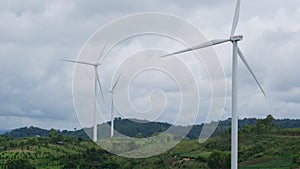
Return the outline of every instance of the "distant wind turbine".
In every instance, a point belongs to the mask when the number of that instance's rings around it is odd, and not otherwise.
[[[237,0],[233,22],[230,37],[227,39],[218,39],[212,40],[202,44],[197,45],[187,49],[182,50],[169,54],[160,57],[165,57],[190,51],[208,47],[228,42],[232,42],[233,46],[233,50],[232,71],[232,134],[231,157],[231,168],[233,169],[237,169],[238,163],[238,115],[237,117],[238,109],[238,61],[237,54],[245,65],[256,82],[261,91],[266,98],[267,96],[265,92],[250,67],[240,49],[237,44],[237,43],[243,39],[243,35],[235,35],[235,32],[238,24],[240,9],[241,0]]]
[[[114,117],[113,113],[114,103],[114,99],[115,89],[119,82],[119,80],[121,75],[119,75],[117,80],[115,82],[112,87],[109,91],[111,94],[111,103],[110,107],[111,119],[111,138],[113,137],[114,133]]]
[[[98,70],[98,66],[100,66],[101,65],[100,60],[104,52],[106,46],[105,44],[96,63],[92,63],[83,61],[76,61],[72,60],[60,59],[63,61],[68,62],[85,65],[92,66],[94,67],[95,76],[94,81],[94,114],[93,131],[93,141],[96,142],[97,140],[97,84],[98,84],[100,91],[101,94],[103,99],[104,99],[104,97],[102,89],[99,75]]]

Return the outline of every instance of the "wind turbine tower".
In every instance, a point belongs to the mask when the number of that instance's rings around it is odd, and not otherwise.
[[[120,74],[118,78],[116,81],[113,85],[111,89],[109,91],[111,94],[111,102],[110,106],[111,122],[111,139],[114,135],[114,116],[113,112],[114,104],[114,99],[115,89],[119,82],[120,76]]]
[[[202,44],[199,44],[189,48],[185,49],[169,54],[160,57],[162,57],[162,58],[178,54],[184,53],[190,51],[208,47],[221,44],[228,42],[231,42],[233,46],[232,53],[233,57],[232,58],[232,129],[231,134],[232,132],[231,153],[231,168],[233,169],[237,169],[238,165],[238,55],[248,70],[260,89],[264,96],[267,97],[267,96],[261,85],[257,79],[254,73],[250,67],[242,52],[238,46],[238,42],[244,39],[242,35],[235,35],[235,32],[238,24],[239,18],[241,0],[237,0],[232,27],[230,37],[226,39],[217,39],[206,42]]]
[[[100,79],[98,71],[98,67],[101,65],[100,60],[102,56],[106,45],[105,45],[102,50],[100,55],[96,63],[92,63],[83,61],[77,61],[71,60],[61,59],[62,61],[74,63],[76,64],[80,64],[84,65],[93,66],[95,74],[94,81],[94,95],[93,112],[94,110],[93,116],[94,114],[93,120],[94,118],[93,125],[93,141],[96,142],[97,140],[97,84],[98,84],[103,100],[104,98],[101,85]]]

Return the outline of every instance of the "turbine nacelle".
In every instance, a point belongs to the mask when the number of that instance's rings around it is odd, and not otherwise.
[[[108,90],[109,93],[114,94],[115,94],[115,91],[113,90]]]
[[[236,36],[231,36],[230,39],[231,42],[235,42],[233,41],[237,42],[238,41],[242,41],[243,40],[243,36],[241,35],[234,35]]]
[[[96,63],[92,65],[95,67],[96,68],[102,64],[100,63]]]

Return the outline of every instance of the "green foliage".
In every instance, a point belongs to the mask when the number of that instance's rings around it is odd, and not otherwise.
[[[143,137],[147,138],[165,131],[172,125],[167,123],[155,122],[143,121],[135,119],[127,119],[115,118],[115,129],[123,134],[131,137],[135,137],[137,133],[141,133]],[[46,137],[50,135],[50,130],[41,129],[36,127],[26,127],[15,129],[3,135],[3,136],[16,138],[33,137],[39,136],[42,137]],[[80,138],[83,140],[88,140],[89,138],[84,130],[88,132],[88,133],[92,133],[92,128],[87,128],[85,129],[79,129],[70,131],[64,130],[62,131],[56,130],[56,133],[61,135],[65,137],[73,137]],[[273,119],[274,133],[278,127],[285,128],[300,128],[300,120],[292,120],[288,119],[278,120]],[[259,125],[262,130],[265,131],[265,123],[260,120],[253,118],[246,118],[239,121],[239,129],[245,129],[245,126],[249,126],[253,127],[254,126]],[[216,131],[212,134],[215,138],[217,136],[224,131],[228,131],[231,126],[231,119],[227,119],[218,123],[219,124]],[[203,125],[202,123],[201,125],[187,126],[192,128],[186,137],[192,139],[197,139],[201,132]],[[174,126],[174,131],[180,131],[188,129],[186,126]],[[99,131],[106,124],[98,125]],[[273,118],[269,117],[265,121],[266,123]],[[262,127],[260,123],[264,124]],[[107,134],[109,137],[109,132]]]
[[[145,138],[150,137],[155,133],[160,133],[166,131],[171,125],[167,123],[156,122],[144,121],[136,119],[126,119],[116,118],[115,121],[115,129],[119,132],[127,136],[134,137],[139,133]]]
[[[64,165],[63,169],[77,169],[77,165],[76,164],[72,162],[69,162],[65,165]]]
[[[114,155],[106,151],[95,145],[92,141],[88,141],[82,138],[68,137],[61,133],[70,133],[66,131],[49,130],[48,137],[38,137],[12,138],[5,135],[0,137],[0,167],[11,165],[9,166],[19,165],[20,162],[14,162],[20,160],[25,166],[29,164],[36,168],[113,168],[127,169],[148,168],[173,168],[171,169],[187,168],[191,169],[196,168],[227,168],[230,164],[230,153],[231,142],[230,121],[222,121],[220,129],[216,132],[220,135],[209,139],[205,142],[200,144],[198,139],[184,139],[176,146],[170,150],[162,154],[155,157],[138,159],[130,159]],[[271,120],[273,119],[269,116],[264,119],[257,120],[247,119],[243,120],[242,127],[239,131],[239,168],[299,168],[300,160],[300,138],[300,128],[286,129],[276,127],[276,120]],[[136,129],[135,131],[145,137],[152,132],[155,132],[150,135],[160,135],[159,139],[163,144],[173,140],[175,136],[170,134],[163,135],[157,131],[160,127],[150,132],[144,132]],[[141,142],[137,142],[132,141],[123,144],[131,154],[136,148],[142,145]],[[64,145],[59,145],[53,140],[63,141]],[[199,129],[202,126],[193,127],[193,132]],[[123,119],[118,119],[118,123],[122,123]],[[121,148],[116,146],[115,149]],[[147,130],[146,126],[143,130]],[[257,130],[258,126],[261,130]],[[159,124],[163,126],[166,124]],[[142,141],[144,139],[137,139]]]
[[[214,169],[229,169],[231,165],[229,164],[231,164],[230,161],[231,163],[230,153],[228,153],[217,151],[213,151],[215,152],[212,152],[210,156],[209,156],[207,160],[207,165],[208,163],[209,168]]]
[[[122,169],[141,168],[187,168],[191,169],[196,168],[205,168],[209,167],[214,168],[221,166],[228,167],[230,160],[230,137],[214,137],[201,144],[196,140],[185,139],[172,149],[165,153],[155,157],[140,159],[129,159],[113,155],[96,146],[90,141],[67,140],[64,145],[57,145],[52,143],[51,138],[44,137],[38,138],[34,138],[12,139],[14,138],[7,139],[0,144],[7,145],[11,144],[16,147],[8,147],[7,150],[0,152],[0,166],[3,166],[11,160],[23,159],[29,161],[35,168],[70,168],[75,166],[79,168],[118,168]],[[291,167],[298,168],[299,159],[298,152],[300,152],[300,139],[294,136],[282,135],[271,133],[267,133],[262,135],[256,132],[250,133],[242,132],[242,130],[239,135],[239,161],[242,168],[263,168],[276,168],[276,166]],[[21,150],[21,142],[25,148],[28,146],[28,150]],[[136,144],[128,142],[128,145],[132,144],[133,151]],[[293,129],[293,133],[300,132],[300,130]],[[33,145],[31,140],[35,140]],[[264,159],[269,159],[269,161],[263,160]]]
[[[276,159],[272,158],[259,158],[248,162],[248,165],[241,165],[240,164],[239,169],[290,169],[292,168],[291,161],[291,160],[283,158]]]
[[[199,162],[206,163],[207,161],[207,159],[206,158],[202,156],[199,156],[195,159]]]
[[[137,133],[135,137],[136,138],[143,138],[142,134],[141,133]]]
[[[57,137],[57,133],[55,129],[51,128],[49,135],[50,138],[56,138]]]
[[[122,164],[121,165],[120,161],[117,160],[113,158],[109,160],[106,160],[101,166],[104,168],[110,169],[114,169],[121,168]]]
[[[241,130],[243,134],[244,133],[252,133],[256,130],[255,126],[245,125],[243,129]]]
[[[100,149],[97,149],[94,147],[87,149],[83,156],[85,157],[85,160],[95,162],[105,161],[107,158],[106,159],[107,155],[107,154],[104,150]]]
[[[256,123],[256,131],[261,133],[270,132],[274,131],[275,127],[274,129],[274,119],[272,115],[268,115],[265,119],[258,119]]]
[[[34,168],[29,161],[30,160],[18,159],[11,159],[7,161],[5,165],[5,168],[8,169],[34,169]]]
[[[300,154],[296,154],[298,155],[294,155],[292,159],[292,164],[293,162],[292,167],[293,168],[300,168]]]
[[[15,129],[4,134],[2,136],[10,137],[11,138],[15,138],[34,137],[48,137],[50,134],[50,130],[43,129],[31,126],[32,127],[24,127],[16,129]],[[82,130],[70,131],[65,130],[61,131],[52,129],[58,134],[60,134],[65,137],[74,137],[78,138],[79,137],[85,140],[89,138],[88,137],[85,132],[81,129]]]

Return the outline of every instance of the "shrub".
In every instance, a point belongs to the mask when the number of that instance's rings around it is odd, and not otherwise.
[[[25,169],[34,169],[34,168],[29,161],[30,160],[21,159],[17,159],[19,160],[8,160],[5,165],[5,168],[8,169],[22,169],[20,168]]]
[[[231,162],[230,153],[228,153],[217,151],[213,151],[215,152],[212,152],[210,156],[209,156],[207,160],[207,165],[208,163],[209,168],[214,169],[229,169],[231,164],[230,164]]]

